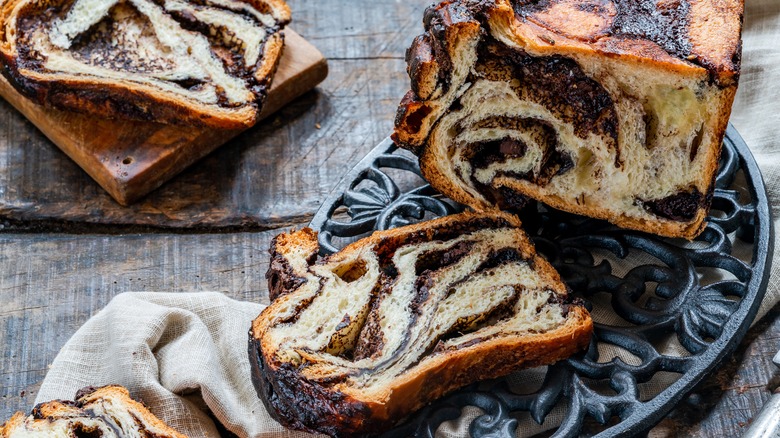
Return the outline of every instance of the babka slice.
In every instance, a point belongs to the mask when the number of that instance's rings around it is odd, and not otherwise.
[[[18,411],[10,420],[0,427],[0,438],[82,438],[91,437],[114,438],[187,438],[165,424],[140,403],[132,399],[124,387],[112,385],[99,388],[85,388],[77,393],[75,402],[56,400],[37,405],[29,416]]]
[[[424,21],[425,33],[416,38],[406,55],[412,88],[399,107],[394,138],[398,144],[418,154],[424,176],[433,186],[455,200],[479,210],[519,208],[530,197],[562,210],[610,221],[623,227],[690,239],[702,232],[712,196],[720,151],[740,71],[742,0],[448,0],[427,9]]]
[[[267,277],[275,301],[254,321],[250,334],[249,353],[255,387],[271,413],[287,427],[339,436],[371,434],[389,427],[413,411],[448,392],[481,379],[500,377],[521,368],[552,364],[588,346],[593,324],[585,308],[570,297],[554,268],[537,255],[516,218],[504,213],[487,214],[467,213],[377,233],[317,262],[317,234],[308,229],[278,236],[271,247],[272,261]]]
[[[247,128],[255,123],[274,74],[283,48],[282,28],[290,19],[290,9],[282,0],[8,0],[3,2],[0,14],[0,54],[5,65],[4,73],[17,90],[37,103],[50,107],[112,118],[126,118],[171,124],[202,125],[228,129]]]

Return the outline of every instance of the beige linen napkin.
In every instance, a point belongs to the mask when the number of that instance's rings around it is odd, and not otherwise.
[[[749,146],[761,169],[767,189],[774,222],[775,235],[780,229],[780,0],[746,0],[743,39],[743,51],[742,70],[739,88],[733,108],[731,121]],[[780,251],[776,247],[766,297],[759,311],[759,316],[765,315],[780,299]]]
[[[116,383],[127,387],[133,396],[142,400],[158,416],[175,429],[193,438],[220,438],[215,425],[205,411],[206,406],[227,429],[241,437],[303,437],[312,435],[287,431],[270,417],[257,395],[251,382],[247,349],[248,333],[252,321],[262,310],[262,305],[231,300],[220,293],[126,293],[117,296],[101,311],[94,316],[68,341],[54,361],[37,396],[36,403],[56,399],[72,399],[78,389],[87,386],[99,386]]]

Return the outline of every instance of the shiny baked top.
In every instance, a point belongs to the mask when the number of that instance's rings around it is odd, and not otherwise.
[[[429,9],[426,15],[426,27],[439,25],[445,27],[456,22],[477,21],[493,33],[500,28],[533,52],[597,52],[603,55],[634,58],[642,62],[654,62],[666,64],[673,69],[685,69],[685,66],[706,68],[717,82],[727,84],[736,79],[740,70],[743,0],[447,0]]]

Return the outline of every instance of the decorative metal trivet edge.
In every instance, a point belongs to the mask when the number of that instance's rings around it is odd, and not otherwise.
[[[596,323],[594,340],[586,353],[549,367],[542,388],[530,394],[515,394],[505,379],[470,386],[430,404],[385,437],[415,436],[432,438],[440,424],[460,417],[465,406],[479,407],[484,413],[473,420],[468,429],[473,437],[514,437],[518,425],[517,414],[526,411],[540,425],[558,403],[568,403],[567,412],[553,437],[579,436],[587,416],[602,426],[596,437],[627,437],[646,432],[661,420],[692,388],[710,373],[736,348],[754,319],[766,291],[773,248],[773,230],[766,190],[758,165],[736,129],[728,125],[708,227],[693,245],[614,227],[602,221],[587,219],[538,206],[534,212],[523,211],[524,226],[540,251],[561,274],[568,286],[586,301],[596,293],[610,292],[613,310],[630,326],[612,326]],[[385,169],[420,174],[416,159],[400,152],[390,139],[384,140],[344,177],[311,221],[310,227],[318,231],[323,255],[339,249],[338,239],[354,240],[373,231],[392,228],[463,210],[424,183],[403,191]],[[635,266],[622,277],[614,275],[609,261],[596,262],[591,251],[609,252],[621,259],[640,251],[663,263]],[[661,371],[681,374],[675,382],[649,400],[641,400],[639,386]],[[624,348],[642,361],[631,365],[618,358],[599,363],[597,345],[600,341]],[[653,343],[673,332],[689,356],[676,356],[661,354]],[[731,234],[752,245],[752,264],[732,256]],[[724,270],[735,278],[701,285],[699,268]],[[732,186],[739,171],[743,170],[749,202],[740,203],[740,193]],[[648,284],[655,284],[655,291],[648,291]]]

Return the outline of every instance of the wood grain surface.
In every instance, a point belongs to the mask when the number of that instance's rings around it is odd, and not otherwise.
[[[93,115],[55,110],[38,105],[20,94],[6,79],[0,76],[0,95],[38,128],[52,143],[56,145],[88,174],[120,204],[126,206],[138,200],[245,130],[219,130],[211,128],[187,127],[137,121],[101,118]],[[272,85],[260,116],[261,121],[291,101],[317,86],[327,75],[327,62],[318,50],[291,29],[286,29],[285,48]]]
[[[17,410],[29,410],[48,367],[63,344],[88,319],[116,295],[128,291],[222,291],[234,299],[268,302],[264,275],[268,262],[267,248],[271,238],[284,227],[305,224],[346,171],[390,133],[396,106],[408,87],[403,58],[406,47],[421,28],[421,15],[430,0],[377,0],[357,6],[350,0],[290,0],[296,30],[328,57],[330,73],[325,82],[250,131],[245,132],[130,208],[121,208],[81,170],[6,102],[0,104],[0,237],[0,422]],[[653,437],[738,437],[780,380],[780,372],[771,363],[771,357],[780,346],[780,320],[776,309],[754,327],[727,365],[696,388],[691,395],[649,434]]]

